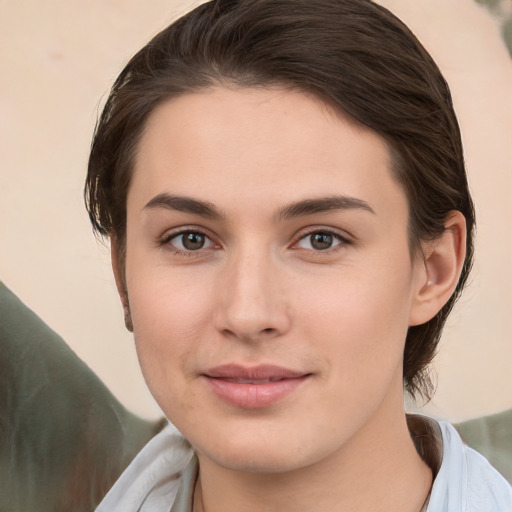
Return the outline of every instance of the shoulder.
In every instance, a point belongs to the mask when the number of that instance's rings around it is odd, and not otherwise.
[[[442,433],[443,453],[441,467],[435,479],[429,504],[428,511],[445,512],[457,511],[466,512],[512,512],[512,487],[489,463],[483,456],[463,443],[455,428],[446,422],[438,422]]]
[[[194,454],[190,445],[177,430],[173,425],[169,424],[146,445],[126,469],[105,497],[96,510],[96,512],[122,512],[167,511],[177,492],[183,471]]]

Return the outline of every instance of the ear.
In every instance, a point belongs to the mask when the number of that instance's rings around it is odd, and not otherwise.
[[[423,262],[418,262],[417,275],[417,284],[412,303],[409,324],[410,326],[423,324],[433,318],[446,303],[454,291],[458,282],[465,258],[466,250],[466,224],[464,216],[458,211],[451,211],[446,220],[444,232],[436,239],[423,244]]]
[[[133,324],[132,322],[125,276],[124,261],[125,257],[121,257],[120,249],[117,237],[111,235],[111,261],[116,285],[121,301],[123,307],[125,326],[131,332],[133,332]]]

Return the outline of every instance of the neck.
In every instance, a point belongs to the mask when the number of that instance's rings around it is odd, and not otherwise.
[[[311,512],[321,510],[352,512],[376,512],[393,510],[399,512],[419,512],[428,496],[432,482],[432,471],[418,454],[409,432],[403,407],[400,401],[400,407],[393,410],[386,406],[339,450],[328,457],[310,466],[285,473],[263,474],[234,471],[221,467],[199,454],[200,472],[194,496],[194,512]]]

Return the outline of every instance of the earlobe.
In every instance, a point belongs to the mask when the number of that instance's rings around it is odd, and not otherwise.
[[[446,219],[444,232],[437,239],[424,243],[424,254],[423,267],[419,273],[419,277],[412,305],[409,324],[410,326],[423,324],[433,318],[450,298],[456,288],[464,262],[466,251],[466,224],[465,219],[461,212],[452,211]]]
[[[121,258],[120,254],[118,241],[116,237],[112,236],[111,239],[111,261],[116,285],[122,305],[124,313],[124,320],[126,328],[131,332],[133,332],[133,326],[130,309],[124,269],[123,258]]]

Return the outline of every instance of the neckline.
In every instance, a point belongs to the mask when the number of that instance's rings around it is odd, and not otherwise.
[[[406,419],[411,438],[419,455],[432,471],[434,482],[441,466],[443,446],[442,433],[438,422],[425,416],[414,414],[407,414]],[[193,512],[193,501],[196,484],[199,472],[199,462],[195,452],[182,474],[180,485],[170,512]],[[420,511],[418,512],[427,512],[432,490],[432,486]]]

